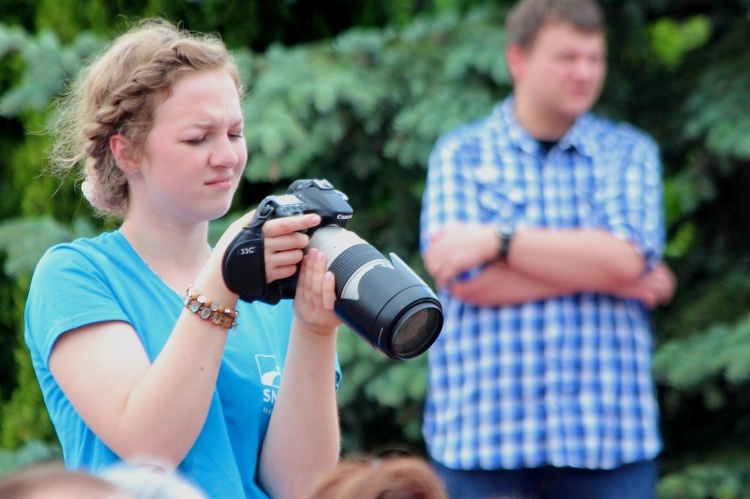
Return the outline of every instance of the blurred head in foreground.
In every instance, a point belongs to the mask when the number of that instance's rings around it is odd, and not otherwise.
[[[41,464],[29,466],[13,472],[5,476],[0,482],[0,498],[8,499],[138,499],[133,495],[120,489],[115,485],[102,478],[83,472],[66,469],[62,464]]]
[[[342,461],[332,473],[318,485],[307,499],[449,499],[441,481],[426,461],[415,457],[400,456],[380,459],[353,458]]]

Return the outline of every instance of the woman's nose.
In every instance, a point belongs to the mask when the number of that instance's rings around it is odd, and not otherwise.
[[[236,166],[239,160],[240,156],[237,143],[228,137],[225,137],[217,141],[216,146],[211,154],[210,161],[211,166],[228,168],[232,168]]]

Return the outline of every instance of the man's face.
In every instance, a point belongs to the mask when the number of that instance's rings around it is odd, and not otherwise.
[[[518,47],[511,47],[509,53],[509,62],[515,83],[516,94],[539,112],[543,113],[553,119],[573,120],[588,111],[598,99],[604,82],[606,70],[606,45],[603,32],[583,32],[564,22],[547,22],[539,32],[532,46],[525,50]]]

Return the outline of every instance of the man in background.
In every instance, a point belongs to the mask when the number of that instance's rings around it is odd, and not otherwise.
[[[629,125],[615,123],[589,113],[601,93],[607,68],[604,16],[595,0],[521,0],[507,17],[505,54],[514,85],[513,92],[486,118],[451,131],[439,139],[430,158],[423,203],[421,244],[426,268],[435,280],[444,308],[445,324],[441,335],[429,352],[430,378],[423,430],[430,455],[452,498],[532,497],[612,499],[653,497],[657,473],[655,459],[661,449],[657,404],[651,374],[652,333],[648,310],[671,299],[675,286],[674,276],[660,260],[665,240],[659,150],[649,135]]]

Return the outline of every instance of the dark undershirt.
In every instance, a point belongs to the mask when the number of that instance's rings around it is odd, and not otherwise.
[[[559,141],[555,140],[537,140],[542,151],[544,155],[547,155],[550,151]]]

